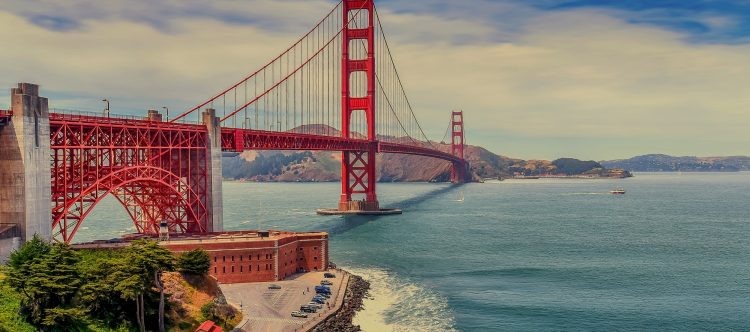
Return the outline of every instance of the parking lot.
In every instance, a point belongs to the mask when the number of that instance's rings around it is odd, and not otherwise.
[[[331,296],[327,303],[315,313],[310,313],[308,318],[296,318],[291,316],[291,311],[300,311],[300,306],[309,303],[315,294],[315,286],[320,285],[320,281],[324,279],[324,272],[311,272],[292,276],[283,281],[236,284],[221,284],[220,287],[228,302],[241,310],[243,315],[243,320],[239,326],[239,330],[246,331],[298,331],[310,326],[316,321],[323,318],[333,311],[343,297],[344,290],[340,286],[348,279],[343,273],[333,270],[329,272],[336,274],[336,278],[325,279],[332,282],[331,289]],[[269,285],[279,285],[282,289],[269,289]]]

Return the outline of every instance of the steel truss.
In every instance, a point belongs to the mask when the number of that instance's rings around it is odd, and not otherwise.
[[[207,210],[208,167],[206,147],[207,137],[206,126],[168,124],[156,121],[130,120],[50,113],[52,168],[52,217],[53,237],[62,242],[69,243],[85,218],[100,201],[109,194],[113,194],[123,205],[133,220],[136,230],[140,233],[157,233],[160,222],[166,222],[171,232],[206,232]]]

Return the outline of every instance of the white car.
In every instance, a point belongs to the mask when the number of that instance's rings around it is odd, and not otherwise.
[[[309,316],[307,315],[309,314],[298,311],[295,311],[291,312],[291,314],[292,317],[306,318]]]

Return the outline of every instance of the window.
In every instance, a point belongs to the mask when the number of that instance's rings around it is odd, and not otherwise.
[[[225,258],[227,257],[223,256],[222,257],[222,261],[225,262],[226,262],[226,259]]]
[[[231,261],[234,262],[234,255],[231,256]]]
[[[243,267],[244,266],[240,265],[240,273],[244,272],[243,271]]]
[[[244,261],[243,260],[243,256],[240,255],[239,258],[240,262]]]
[[[226,273],[226,267],[223,267],[223,272],[221,273]]]
[[[317,260],[317,257],[314,257],[314,260]]]
[[[217,274],[217,267],[214,267],[214,274]]]
[[[260,271],[260,266],[258,263],[257,267],[257,271]]]
[[[231,267],[231,272],[234,273],[234,266]]]
[[[258,253],[257,258],[257,260],[260,260],[260,256]]]
[[[212,258],[214,258],[214,262],[217,262],[217,258],[219,257],[215,256]]]

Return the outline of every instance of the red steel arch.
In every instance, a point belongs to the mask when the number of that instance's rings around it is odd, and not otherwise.
[[[152,120],[112,118],[105,118],[94,116],[50,113],[50,128],[52,163],[52,216],[53,238],[63,242],[69,243],[87,215],[105,196],[112,194],[124,205],[139,232],[150,233],[158,231],[158,224],[163,221],[168,223],[171,232],[208,232],[208,185],[207,128],[203,125],[167,124],[156,118]]]
[[[206,232],[205,227],[200,223],[200,219],[190,201],[200,202],[200,197],[192,190],[176,175],[166,170],[150,166],[134,166],[115,171],[96,181],[83,191],[74,199],[53,209],[53,230],[66,242],[70,241],[88,214],[103,198],[112,193],[124,206],[133,220],[135,227],[139,233],[157,233],[162,220],[167,222],[171,232]],[[205,210],[205,205],[196,207]],[[182,192],[180,188],[188,188]],[[70,224],[71,219],[76,222]]]

